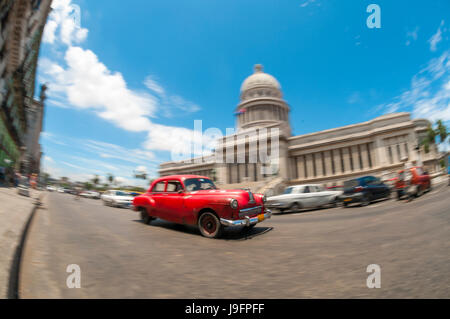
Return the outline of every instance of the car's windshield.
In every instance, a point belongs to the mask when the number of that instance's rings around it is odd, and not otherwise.
[[[116,194],[116,196],[130,196],[128,193],[120,191],[117,191]]]
[[[202,190],[216,189],[216,187],[213,182],[209,179],[203,178],[189,178],[184,181],[185,187],[187,192]]]
[[[289,187],[285,189],[283,194],[291,194],[293,190],[293,187]]]

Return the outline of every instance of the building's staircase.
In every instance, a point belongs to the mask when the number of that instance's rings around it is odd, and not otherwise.
[[[286,186],[286,180],[281,177],[275,177],[270,180],[261,187],[261,188],[257,190],[257,193],[261,193],[266,195],[267,197],[276,195],[281,194],[284,190]]]

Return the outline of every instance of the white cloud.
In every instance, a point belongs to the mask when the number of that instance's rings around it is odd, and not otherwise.
[[[407,40],[406,41],[406,46],[409,46],[412,42],[417,40],[418,37],[418,33],[419,27],[417,27],[412,31],[408,31],[406,35]]]
[[[440,24],[436,33],[430,38],[428,42],[430,43],[430,50],[432,51],[436,51],[437,49],[437,45],[442,39],[442,33],[441,29],[444,25],[444,20],[442,20]]]
[[[306,0],[306,1],[300,4],[300,7],[306,7],[311,4],[312,4],[317,0]]]
[[[70,2],[72,0],[53,0],[52,5],[51,4],[52,10],[49,16],[44,32],[43,40],[44,42],[53,44],[55,41],[59,41],[64,44],[69,46],[73,43],[80,43],[86,39],[88,32],[87,28],[82,28],[80,24],[81,18],[81,12],[80,7]]]
[[[52,6],[53,10],[49,18],[45,32],[45,42],[52,44],[56,50],[54,58],[44,57],[39,60],[39,81],[48,83],[48,101],[50,105],[67,108],[76,108],[91,111],[99,117],[126,131],[147,133],[147,140],[143,142],[143,150],[130,150],[116,146],[98,143],[90,141],[89,145],[91,149],[97,148],[98,155],[103,158],[114,158],[132,162],[139,163],[146,159],[153,159],[153,153],[148,150],[172,151],[173,145],[178,145],[185,150],[191,148],[193,141],[193,130],[187,128],[167,126],[154,123],[150,120],[160,114],[171,117],[174,113],[181,114],[198,111],[200,107],[196,104],[178,95],[170,94],[150,75],[144,80],[144,84],[151,92],[139,91],[130,89],[121,73],[109,70],[92,51],[72,44],[84,41],[88,33],[87,29],[81,27],[79,22],[81,14],[78,6],[71,3],[71,0],[55,0]],[[51,136],[46,136],[49,141],[57,143],[56,139]],[[62,61],[59,57],[61,49],[65,50]]]
[[[443,53],[440,57],[432,59],[429,63],[412,78],[410,88],[397,97],[391,102],[382,106],[386,113],[390,113],[398,111],[411,111],[414,118],[426,118],[433,121],[440,119],[446,122],[450,122],[450,50]]]
[[[163,96],[165,95],[165,91],[163,87],[154,80],[152,76],[147,76],[144,82],[144,84],[147,88],[156,93]]]

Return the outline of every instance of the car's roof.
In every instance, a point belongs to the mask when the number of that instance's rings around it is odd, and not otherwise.
[[[166,176],[160,177],[154,181],[157,181],[171,179],[181,179],[196,178],[204,178],[209,179],[209,177],[200,175],[169,175],[171,176]]]

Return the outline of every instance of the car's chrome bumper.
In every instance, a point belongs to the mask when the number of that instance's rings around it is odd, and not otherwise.
[[[249,226],[255,224],[256,224],[272,217],[272,213],[270,210],[266,209],[264,213],[257,216],[251,218],[248,216],[242,219],[234,220],[230,220],[222,218],[220,220],[221,224],[225,226]]]

